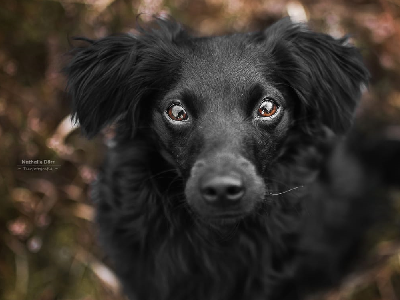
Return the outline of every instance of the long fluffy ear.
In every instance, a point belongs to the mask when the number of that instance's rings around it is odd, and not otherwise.
[[[174,41],[182,32],[181,26],[177,23],[172,21],[157,19],[158,29],[141,29],[139,34],[135,35],[127,34],[106,37],[98,40],[92,40],[84,38],[79,39],[87,42],[88,46],[75,48],[71,52],[73,57],[64,69],[64,73],[68,77],[67,90],[72,99],[73,117],[78,120],[84,133],[89,137],[94,136],[103,127],[123,114],[134,114],[139,102],[144,95],[149,93],[153,87],[159,91],[166,87],[173,79],[171,75],[179,66],[179,60]]]
[[[103,126],[112,121],[119,115],[127,111],[129,104],[129,100],[126,96],[128,87],[126,82],[127,78],[131,77],[137,60],[137,39],[130,35],[126,34],[118,36],[112,36],[97,40],[81,39],[87,42],[88,46],[74,49],[71,53],[73,57],[69,63],[63,70],[68,79],[67,90],[72,99],[72,106],[74,118],[79,121],[82,129],[85,134],[90,137],[96,134]]]
[[[292,87],[302,103],[307,117],[314,118],[319,123],[327,126],[337,133],[344,133],[351,125],[355,108],[361,96],[362,90],[367,86],[369,75],[358,49],[348,44],[347,38],[335,39],[328,35],[311,31],[303,24],[294,24],[287,18],[276,23],[267,29],[264,34],[271,55],[277,62],[275,66],[278,76],[282,77],[286,84]]]

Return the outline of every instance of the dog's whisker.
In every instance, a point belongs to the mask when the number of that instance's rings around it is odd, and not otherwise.
[[[300,188],[302,188],[305,186],[296,186],[298,187],[294,187],[285,191],[277,193],[268,193],[267,196],[276,196],[288,193],[292,191],[296,190]]]
[[[167,195],[170,191],[170,190],[174,183],[178,182],[179,180],[183,181],[183,179],[180,175],[176,175],[176,176],[172,178],[170,183],[169,183],[167,188],[165,192]]]
[[[188,207],[187,203],[185,199],[185,194],[183,193],[176,193],[173,198],[177,198],[176,202],[174,203],[172,208],[171,211],[179,210],[180,209],[185,206]]]

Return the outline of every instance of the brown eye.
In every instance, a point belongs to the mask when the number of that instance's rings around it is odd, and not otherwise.
[[[176,121],[185,121],[189,118],[188,117],[186,110],[179,104],[173,104],[168,108],[167,113],[168,116],[171,120]]]
[[[264,118],[268,118],[270,119],[275,118],[280,110],[280,106],[273,100],[268,98],[265,98],[263,102],[261,104],[258,109],[258,116]]]

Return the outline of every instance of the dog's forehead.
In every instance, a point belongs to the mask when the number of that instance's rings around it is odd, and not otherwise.
[[[226,96],[231,93],[236,95],[246,92],[249,87],[264,80],[258,57],[255,52],[248,48],[242,43],[238,42],[233,39],[216,37],[198,41],[190,54],[183,59],[181,73],[181,82],[188,89],[205,97]]]

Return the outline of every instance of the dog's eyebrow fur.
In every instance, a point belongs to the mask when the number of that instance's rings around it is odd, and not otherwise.
[[[248,101],[245,101],[245,105],[246,115],[250,117],[254,108],[258,103],[260,101],[264,94],[264,88],[259,83],[255,83],[257,84],[254,84],[247,90],[245,94],[245,99]]]
[[[194,117],[197,117],[198,114],[201,110],[203,106],[203,103],[200,95],[196,95],[193,91],[186,88],[179,94],[181,94],[181,98],[185,106]]]

